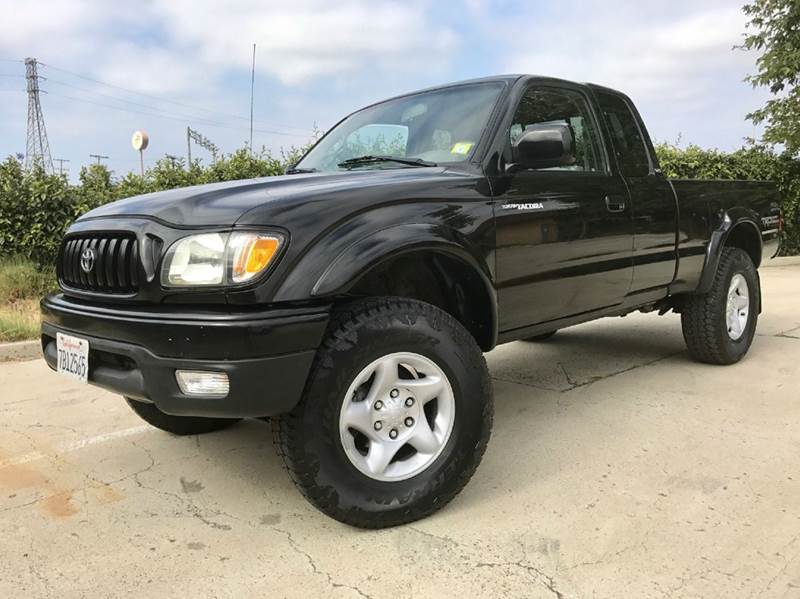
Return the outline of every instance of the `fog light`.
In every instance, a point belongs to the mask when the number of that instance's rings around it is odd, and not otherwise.
[[[175,376],[180,389],[185,395],[198,396],[226,396],[229,391],[229,380],[227,374],[223,372],[177,370]]]

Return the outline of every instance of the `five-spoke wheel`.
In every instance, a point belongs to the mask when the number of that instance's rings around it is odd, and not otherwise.
[[[451,434],[455,418],[455,402],[451,384],[442,369],[430,359],[416,353],[398,352],[378,358],[361,371],[347,390],[341,410],[339,431],[342,445],[348,458],[359,471],[376,480],[389,481],[403,480],[415,476],[435,461],[445,446]]]

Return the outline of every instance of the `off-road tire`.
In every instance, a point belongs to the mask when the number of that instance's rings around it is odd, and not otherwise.
[[[316,356],[301,400],[293,411],[272,420],[275,446],[296,486],[315,507],[335,519],[353,526],[372,529],[396,526],[423,518],[440,509],[455,497],[471,478],[480,462],[490,437],[493,415],[493,396],[487,367],[481,351],[468,331],[450,315],[430,304],[402,298],[382,297],[361,300],[342,306],[333,313],[326,336]],[[417,475],[398,481],[380,481],[363,474],[351,463],[342,446],[339,430],[339,416],[347,390],[359,372],[375,359],[394,352],[413,352],[434,361],[447,375],[455,397],[455,419],[449,439],[433,463]]]
[[[697,361],[711,364],[726,365],[738,362],[747,352],[754,338],[760,309],[760,285],[758,273],[749,255],[743,250],[736,248],[723,248],[711,288],[707,294],[687,296],[681,314],[682,331],[690,356]],[[743,333],[739,339],[734,340],[728,335],[726,316],[727,293],[732,280],[736,274],[742,274],[747,284],[750,301],[748,320]]]
[[[128,404],[136,414],[149,424],[159,429],[179,436],[203,434],[225,429],[241,419],[212,418],[168,415],[158,409],[154,404],[125,398]]]

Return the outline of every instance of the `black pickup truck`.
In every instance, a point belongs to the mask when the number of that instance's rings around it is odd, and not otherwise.
[[[752,343],[761,304],[758,266],[776,252],[782,218],[776,188],[764,182],[677,181],[664,178],[642,120],[628,97],[608,88],[534,76],[502,76],[453,84],[404,95],[362,109],[341,120],[283,176],[199,186],[134,197],[100,207],[79,218],[67,231],[57,260],[61,292],[42,299],[42,347],[47,363],[59,373],[118,392],[145,421],[174,434],[197,434],[221,429],[243,418],[271,417],[275,444],[298,488],[315,506],[332,517],[355,526],[377,528],[414,521],[441,508],[462,489],[476,469],[489,440],[493,414],[492,386],[482,353],[513,340],[544,341],[561,328],[634,311],[680,312],[689,356],[712,364],[732,364],[744,356]]]

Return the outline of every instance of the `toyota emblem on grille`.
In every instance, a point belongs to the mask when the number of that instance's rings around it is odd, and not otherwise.
[[[81,254],[80,260],[80,264],[81,268],[85,273],[89,273],[93,269],[96,260],[96,256],[95,252],[93,248],[86,248]]]

